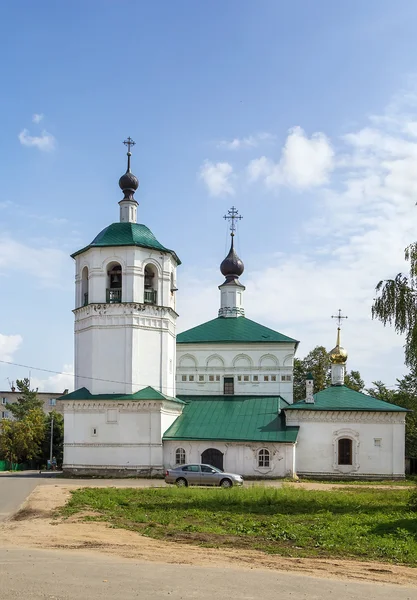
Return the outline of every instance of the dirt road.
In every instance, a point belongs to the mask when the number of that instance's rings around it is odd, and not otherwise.
[[[416,589],[390,585],[327,580],[298,574],[259,570],[162,564],[105,556],[91,552],[80,552],[32,550],[6,548],[0,550],[0,598],[10,600],[78,600],[87,598],[91,600],[147,600],[151,598],[155,600],[214,600],[226,598],[238,598],[242,600],[277,600],[322,600],[340,598],[347,600],[411,600],[416,597]]]

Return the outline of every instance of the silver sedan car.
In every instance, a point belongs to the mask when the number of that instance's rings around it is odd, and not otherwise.
[[[210,465],[202,464],[185,464],[172,469],[167,469],[165,476],[165,483],[175,484],[180,487],[185,487],[189,485],[196,485],[219,486],[225,488],[229,488],[235,485],[243,485],[243,479],[241,475],[224,472],[217,468]]]

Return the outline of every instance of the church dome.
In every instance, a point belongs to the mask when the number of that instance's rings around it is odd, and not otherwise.
[[[242,260],[238,256],[234,248],[233,236],[230,250],[226,258],[222,262],[220,266],[220,270],[223,276],[228,277],[237,277],[241,276],[244,271],[244,265]]]
[[[340,326],[337,332],[337,341],[336,345],[329,353],[329,357],[331,364],[339,364],[343,365],[347,362],[348,354],[345,348],[342,347],[340,341]]]
[[[129,171],[128,170],[125,174],[120,177],[119,182],[119,187],[120,187],[122,191],[129,191],[134,192],[138,189],[139,185],[139,182],[137,177]]]

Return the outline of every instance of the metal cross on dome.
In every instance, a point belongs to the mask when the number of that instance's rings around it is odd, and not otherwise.
[[[232,207],[229,211],[228,209],[228,214],[223,217],[225,220],[229,220],[230,222],[230,228],[231,234],[233,237],[236,230],[236,220],[240,220],[244,217],[238,214],[238,210],[233,206]]]
[[[341,309],[338,310],[338,315],[332,315],[331,318],[334,318],[338,320],[338,327],[340,327],[343,319],[347,319],[348,318],[347,316],[343,316],[342,313]]]
[[[134,146],[136,144],[130,136],[126,139],[128,140],[123,141],[124,145],[125,145],[128,147],[128,151],[130,154],[131,146]]]

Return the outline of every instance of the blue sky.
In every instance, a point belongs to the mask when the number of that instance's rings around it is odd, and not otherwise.
[[[163,244],[176,250],[183,262],[179,274],[179,331],[216,315],[218,306],[219,264],[226,252],[226,227],[221,215],[234,203],[245,217],[240,225],[238,247],[245,266],[247,316],[301,340],[300,357],[317,344],[331,347],[336,333],[330,317],[340,307],[350,315],[344,333],[351,368],[359,368],[369,382],[381,378],[390,386],[403,371],[402,339],[369,318],[374,288],[378,280],[404,269],[403,248],[416,238],[417,108],[415,24],[417,3],[378,0],[338,2],[218,0],[207,2],[74,1],[36,3],[24,0],[0,5],[0,23],[1,78],[0,195],[0,272],[3,282],[0,351],[1,359],[57,371],[70,371],[73,360],[73,266],[69,254],[90,242],[103,227],[118,219],[118,179],[126,167],[122,140],[130,134],[136,141],[131,167],[140,180],[139,221],[148,225]],[[32,379],[42,388],[66,388],[69,379],[32,370]],[[0,367],[0,389],[7,388],[7,380],[26,375],[26,368]]]

